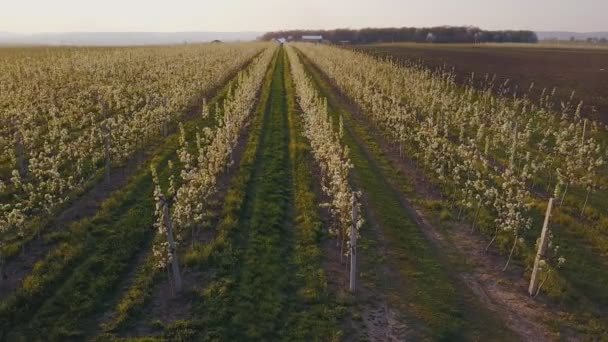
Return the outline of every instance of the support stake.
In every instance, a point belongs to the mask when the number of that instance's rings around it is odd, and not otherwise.
[[[548,204],[543,226],[541,234],[540,242],[538,248],[532,273],[529,286],[529,292],[530,296],[534,296],[538,290],[539,282],[539,274],[540,262],[543,258],[547,249],[548,241],[549,221],[553,204],[554,199],[550,197]]]
[[[350,242],[350,255],[351,259],[350,268],[350,285],[349,287],[351,292],[354,293],[356,289],[356,259],[357,229],[358,213],[357,198],[355,193],[353,191],[352,196],[352,207],[353,205],[352,214],[352,222]]]
[[[163,215],[165,223],[167,230],[167,238],[169,245],[169,251],[171,255],[171,263],[172,271],[174,282],[175,292],[177,293],[181,292],[182,288],[182,283],[177,253],[174,240],[173,238],[172,223],[169,213],[168,205],[166,200],[163,195],[161,198],[163,205]]]

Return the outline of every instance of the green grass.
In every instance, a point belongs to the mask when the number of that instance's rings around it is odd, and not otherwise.
[[[253,172],[245,197],[245,205],[238,224],[239,236],[234,240],[235,247],[229,261],[233,265],[222,265],[227,272],[205,289],[205,302],[202,306],[202,310],[207,310],[203,319],[208,329],[202,333],[202,340],[218,338],[222,340],[265,339],[276,339],[284,327],[280,318],[289,312],[292,287],[290,267],[289,261],[292,241],[290,220],[291,210],[291,193],[289,169],[288,138],[286,127],[286,112],[285,91],[283,83],[283,60],[281,51],[277,58],[271,85],[271,94],[267,104],[261,138]]]
[[[286,128],[286,111],[285,90],[283,82],[284,63],[281,52],[278,59],[272,84],[272,90],[267,125],[263,132],[262,152],[259,171],[256,175],[255,185],[250,197],[251,211],[247,226],[245,249],[237,278],[234,316],[231,323],[237,338],[266,339],[277,339],[279,330],[283,328],[279,317],[290,311],[289,295],[293,291],[289,261],[292,249],[292,227],[291,222],[292,192],[289,170],[290,164],[288,152],[288,132]],[[256,316],[251,315],[256,310]]]
[[[259,121],[255,124],[241,165],[224,208],[224,216],[218,231],[223,241],[221,249],[215,248],[210,258],[211,271],[217,275],[197,296],[193,324],[200,328],[195,340],[328,340],[339,336],[337,315],[339,311],[328,300],[324,275],[320,266],[321,258],[319,247],[321,228],[305,152],[308,145],[296,133],[298,122],[294,112],[293,90],[287,70],[284,53],[281,49],[274,62],[257,113]]]

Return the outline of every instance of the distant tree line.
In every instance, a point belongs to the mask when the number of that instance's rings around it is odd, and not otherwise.
[[[492,31],[483,30],[476,27],[463,27],[441,26],[442,27],[419,28],[412,27],[394,28],[366,28],[357,30],[349,29],[321,30],[293,30],[270,32],[265,33],[260,39],[263,40],[271,40],[283,37],[287,38],[291,36],[294,40],[298,40],[304,35],[322,35],[324,40],[327,40],[333,43],[347,42],[353,44],[380,43],[381,42],[425,42],[448,43],[471,43],[494,42],[535,43],[539,40],[537,36],[533,31],[516,31],[512,30]]]
[[[608,38],[604,37],[594,37],[578,38],[574,36],[571,36],[568,40],[571,42],[579,42],[596,43],[594,44],[600,43],[605,44],[603,43],[608,43]],[[544,38],[543,41],[557,42],[565,40],[557,37],[547,37],[549,38]]]
[[[608,43],[608,39],[605,37],[600,38],[596,37],[589,37],[585,40],[589,43]]]

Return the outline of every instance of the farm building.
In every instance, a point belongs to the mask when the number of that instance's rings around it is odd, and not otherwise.
[[[301,38],[302,41],[307,42],[317,42],[319,43],[323,41],[323,37],[320,35],[303,35]]]

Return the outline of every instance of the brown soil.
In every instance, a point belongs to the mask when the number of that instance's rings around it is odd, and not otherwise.
[[[379,44],[356,47],[362,50],[376,55],[391,56],[399,60],[420,62],[425,66],[433,70],[442,69],[453,69],[458,83],[467,83],[474,71],[477,80],[482,80],[486,74],[491,76],[496,75],[496,86],[500,85],[509,80],[511,92],[515,91],[520,95],[527,91],[531,83],[536,84],[530,96],[538,99],[543,88],[551,89],[557,87],[555,104],[559,106],[560,101],[567,102],[572,92],[576,92],[574,97],[575,105],[580,101],[584,102],[583,115],[596,119],[608,124],[608,50],[543,48],[478,46],[463,44]]]

